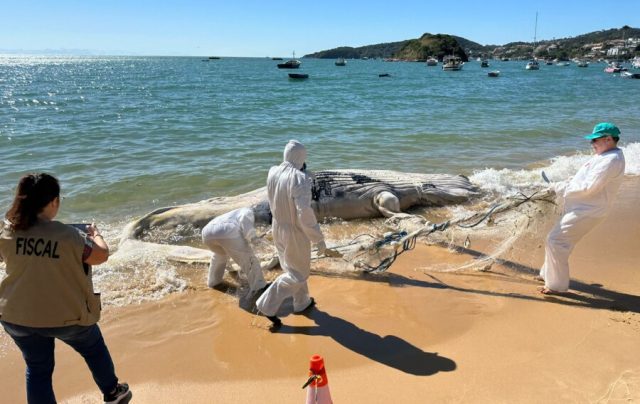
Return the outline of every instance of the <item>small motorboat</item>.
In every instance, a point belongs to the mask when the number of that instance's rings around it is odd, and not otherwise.
[[[589,62],[585,61],[578,61],[576,65],[578,66],[576,67],[587,67],[589,66]]]
[[[286,62],[277,64],[277,67],[283,69],[281,68],[286,68],[290,69],[299,68],[299,67],[301,63],[300,61],[293,59],[287,61]]]
[[[344,58],[340,58],[336,60],[335,63],[336,66],[346,66],[346,60]]]
[[[308,74],[294,73],[289,73],[288,75],[290,79],[308,79],[309,77],[309,75]]]
[[[640,73],[632,73],[627,71],[623,71],[621,74],[621,77],[633,79],[640,79]]]
[[[487,60],[482,58],[480,67],[483,68],[489,67],[489,64]]]
[[[609,73],[619,73],[629,70],[625,68],[620,64],[615,62],[613,62],[608,65],[604,70],[604,72]]]
[[[492,71],[488,72],[488,77],[498,77],[500,73],[500,71],[494,70],[496,71]]]
[[[451,56],[444,59],[442,69],[446,71],[457,71],[462,70],[463,63],[462,62],[461,58],[460,58],[456,56]]]
[[[437,66],[438,64],[438,60],[434,57],[429,57],[426,61],[426,66]]]
[[[382,73],[377,76],[381,77],[390,77],[390,74],[388,73]]]
[[[537,60],[533,59],[532,59],[526,64],[525,69],[528,70],[539,70],[539,63]]]
[[[277,67],[283,69],[298,69],[301,64],[301,62],[295,58],[295,52],[293,52],[293,58],[289,60],[285,61],[287,62],[277,64]]]

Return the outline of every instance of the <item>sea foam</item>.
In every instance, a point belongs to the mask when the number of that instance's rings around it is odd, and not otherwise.
[[[531,169],[518,169],[520,170],[487,168],[475,171],[469,179],[484,190],[508,196],[515,194],[524,190],[544,186],[545,183],[541,175],[542,170],[552,182],[567,180],[576,173],[579,169],[592,155],[584,153],[578,153],[570,156],[558,156],[551,158],[547,164]],[[631,143],[621,147],[625,156],[626,166],[625,175],[632,176],[640,175],[640,143]]]

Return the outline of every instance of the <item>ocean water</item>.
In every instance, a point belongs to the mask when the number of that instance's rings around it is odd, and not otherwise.
[[[506,193],[515,188],[540,181],[539,168],[543,166],[554,180],[569,177],[591,151],[588,142],[581,138],[599,121],[614,121],[621,129],[629,175],[640,175],[640,80],[630,80],[602,72],[606,65],[597,63],[585,68],[542,65],[540,71],[525,71],[525,62],[492,62],[488,69],[471,60],[460,72],[448,72],[420,63],[349,60],[346,67],[336,67],[333,60],[304,60],[298,72],[310,74],[309,80],[293,80],[269,58],[226,58],[211,60],[194,57],[76,57],[0,56],[0,211],[7,212],[19,177],[33,171],[49,171],[61,180],[63,199],[60,220],[74,222],[96,220],[115,239],[125,222],[160,207],[246,192],[264,185],[269,167],[281,163],[284,144],[295,137],[308,147],[308,169],[367,168],[414,172],[463,173],[486,189]],[[155,289],[169,278],[180,286],[177,275],[157,275]],[[489,70],[501,70],[500,78],[486,77]]]

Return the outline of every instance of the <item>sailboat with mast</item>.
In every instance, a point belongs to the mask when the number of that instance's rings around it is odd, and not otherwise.
[[[297,59],[295,57],[295,51],[293,51],[293,58],[283,63],[277,64],[278,69],[296,69],[300,67],[301,62]]]
[[[539,63],[536,59],[535,56],[535,52],[537,37],[537,30],[538,12],[536,12],[535,26],[534,31],[534,38],[532,56],[531,60],[526,64],[525,69],[528,70],[539,70]]]

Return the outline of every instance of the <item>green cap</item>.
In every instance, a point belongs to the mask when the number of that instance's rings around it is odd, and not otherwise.
[[[589,140],[607,136],[618,137],[621,133],[617,126],[612,123],[607,122],[597,123],[593,129],[592,133],[584,136],[584,138]]]

